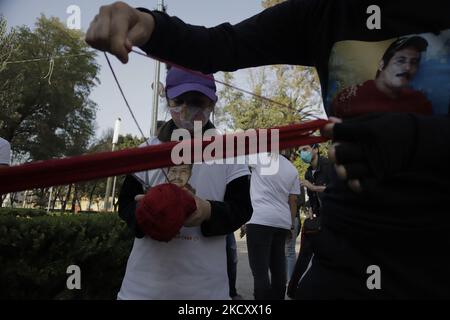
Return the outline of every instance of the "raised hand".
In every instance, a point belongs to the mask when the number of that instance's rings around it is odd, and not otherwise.
[[[108,52],[114,55],[123,63],[128,63],[128,55],[133,46],[142,46],[149,40],[153,32],[155,23],[152,15],[138,10],[122,2],[116,2],[110,5],[102,6],[92,22],[86,34],[86,42],[95,49]]]

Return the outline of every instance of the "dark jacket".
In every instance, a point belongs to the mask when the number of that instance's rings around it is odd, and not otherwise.
[[[327,158],[319,156],[318,161],[317,168],[314,170],[312,166],[309,166],[305,174],[305,179],[317,186],[328,186],[331,181],[332,169],[332,165]],[[319,215],[320,213],[320,209],[324,192],[314,192],[308,189],[307,188],[307,192],[309,200],[309,204],[312,209],[314,214]]]

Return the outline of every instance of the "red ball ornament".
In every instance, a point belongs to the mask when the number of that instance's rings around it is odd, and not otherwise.
[[[141,230],[147,235],[156,240],[168,242],[175,237],[183,225],[184,221],[197,209],[194,197],[186,191],[175,185],[170,183],[163,184],[153,187],[147,192],[145,196],[138,204],[136,212],[136,216],[137,222]]]

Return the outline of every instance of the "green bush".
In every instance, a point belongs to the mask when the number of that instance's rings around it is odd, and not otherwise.
[[[127,259],[131,250],[133,237],[124,224],[116,214],[93,214],[49,216],[36,214],[25,216],[5,213],[3,208],[0,212],[0,299],[115,299],[121,283],[125,270]],[[67,274],[67,268],[71,265],[76,265],[80,267],[81,273],[81,290],[67,290],[66,282],[71,274]]]
[[[43,216],[47,215],[47,214],[46,210],[41,209],[37,209],[17,208],[0,208],[0,215],[3,216],[8,215],[6,216],[21,217],[32,217]]]

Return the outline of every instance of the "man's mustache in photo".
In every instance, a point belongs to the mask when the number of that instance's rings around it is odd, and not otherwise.
[[[407,72],[403,72],[395,75],[397,76],[395,77],[404,77],[408,80],[409,80],[413,77],[412,76],[409,72],[405,71]]]

